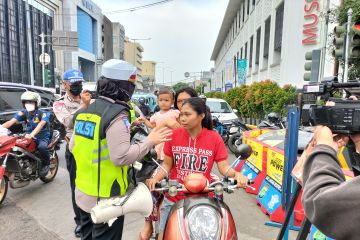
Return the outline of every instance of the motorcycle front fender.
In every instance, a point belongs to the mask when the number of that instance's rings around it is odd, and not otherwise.
[[[188,234],[186,230],[184,216],[183,217],[184,212],[184,208],[179,208],[174,211],[171,211],[170,215],[169,215],[164,234],[164,240],[189,240]]]

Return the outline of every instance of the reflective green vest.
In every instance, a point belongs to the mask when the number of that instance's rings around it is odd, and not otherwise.
[[[124,110],[128,111],[128,108],[117,104],[113,104],[105,100],[98,99],[86,109],[80,111],[74,116],[75,120],[74,127],[74,146],[72,152],[76,161],[76,178],[75,182],[78,189],[84,193],[91,196],[98,196],[104,198],[115,196],[124,195],[128,187],[127,174],[128,166],[119,167],[113,164],[109,157],[109,152],[106,139],[106,128],[115,117]],[[98,167],[99,139],[100,141],[100,187],[98,193]]]
[[[133,123],[136,119],[136,117],[134,107],[135,103],[131,102],[130,103],[131,107],[130,112],[130,122]]]

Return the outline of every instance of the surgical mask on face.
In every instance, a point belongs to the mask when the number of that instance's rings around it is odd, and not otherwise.
[[[70,90],[71,94],[75,96],[79,96],[81,93],[83,89],[81,84],[76,84],[74,85],[70,85]]]
[[[35,104],[31,103],[27,103],[26,102],[25,107],[28,112],[31,112],[35,110]]]

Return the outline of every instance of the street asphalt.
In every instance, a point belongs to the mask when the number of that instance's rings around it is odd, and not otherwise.
[[[48,184],[44,184],[40,180],[33,182],[25,188],[19,189],[9,189],[7,198],[0,208],[0,239],[42,240],[50,239],[55,240],[59,239],[66,240],[71,240],[76,239],[73,232],[75,225],[73,219],[73,212],[71,202],[69,180],[64,157],[64,145],[59,152],[60,166],[58,173],[54,181]],[[264,223],[270,219],[262,212],[256,204],[254,195],[247,194],[243,189],[239,189],[232,194],[225,194],[225,200],[230,208],[235,219],[239,240],[269,240],[276,239],[279,229],[273,227],[265,226]],[[143,224],[143,217],[138,214],[128,214],[125,219],[125,224],[123,234],[123,240],[136,240]],[[296,239],[297,232],[290,232],[290,240]],[[231,163],[235,159],[234,155],[230,154],[229,158]]]

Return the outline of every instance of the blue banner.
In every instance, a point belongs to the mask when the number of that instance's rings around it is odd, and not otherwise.
[[[226,83],[225,86],[225,92],[233,88],[233,84],[231,83]]]
[[[247,65],[248,60],[246,59],[238,59],[238,82],[239,86],[241,84],[246,84]]]

